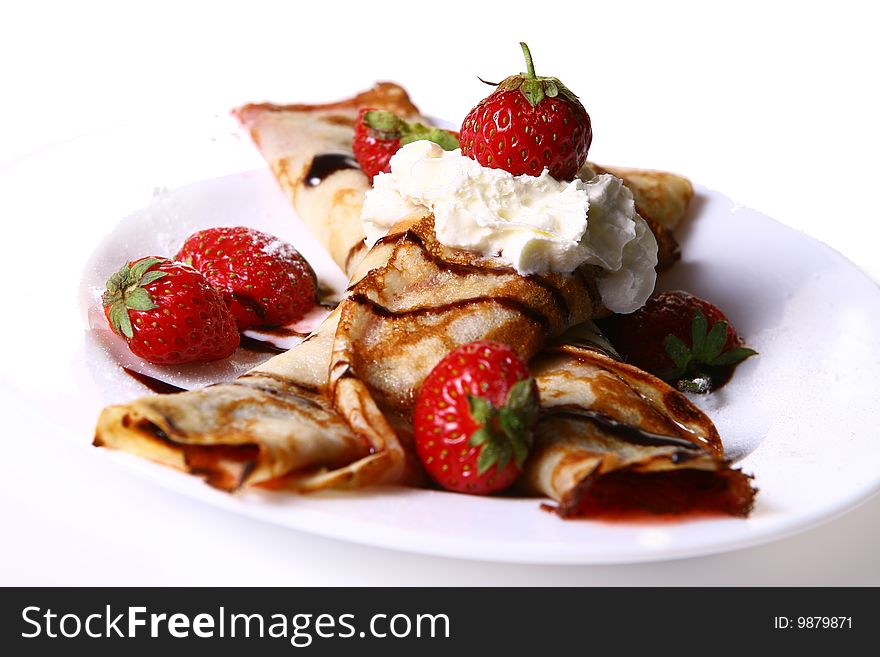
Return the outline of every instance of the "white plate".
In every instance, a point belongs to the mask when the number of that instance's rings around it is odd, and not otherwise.
[[[97,333],[82,333],[97,286],[125,259],[150,254],[170,254],[191,230],[216,225],[250,224],[289,239],[305,253],[323,279],[338,287],[344,279],[298,223],[255,150],[229,118],[183,124],[171,131],[120,130],[74,140],[30,157],[0,172],[2,216],[13,217],[11,240],[33,242],[35,230],[40,234],[38,250],[8,253],[6,266],[31,270],[28,288],[56,319],[23,328],[5,321],[0,329],[5,344],[19,344],[5,355],[0,390],[22,400],[34,412],[110,467],[121,464],[163,486],[214,505],[294,529],[379,546],[429,554],[502,561],[593,564],[650,561],[713,553],[767,541],[807,528],[855,506],[880,488],[880,447],[875,439],[880,417],[876,354],[880,352],[880,289],[833,250],[711,190],[698,187],[692,215],[681,234],[683,261],[660,281],[663,288],[682,287],[720,304],[760,356],[744,363],[729,386],[698,401],[716,421],[727,448],[760,489],[754,514],[747,520],[726,518],[659,523],[566,522],[539,510],[537,500],[478,498],[429,490],[381,489],[307,496],[259,493],[228,495],[212,490],[197,479],[120,454],[89,448],[95,418],[103,405],[142,394],[146,390],[120,370]],[[184,384],[233,374],[234,367],[200,371],[189,369]]]

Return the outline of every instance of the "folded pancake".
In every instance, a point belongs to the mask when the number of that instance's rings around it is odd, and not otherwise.
[[[365,192],[370,188],[370,182],[355,162],[351,145],[354,134],[354,122],[360,107],[372,107],[392,111],[408,119],[429,123],[418,111],[402,88],[392,83],[385,82],[343,101],[322,105],[301,105],[248,104],[236,110],[235,115],[250,134],[300,217],[344,272],[350,275],[366,251],[361,223],[361,208]],[[693,194],[691,183],[685,178],[671,173],[601,166],[589,163],[578,173],[579,177],[588,180],[598,173],[608,172],[619,177],[633,193],[637,211],[645,219],[658,241],[658,271],[666,269],[678,259],[679,253],[672,231],[684,215]]]
[[[731,467],[724,457],[720,438],[711,420],[682,394],[664,382],[603,352],[593,339],[583,340],[571,334],[544,349],[530,364],[540,391],[542,414],[536,428],[535,443],[520,483],[525,491],[555,499],[554,511],[562,517],[621,517],[644,514],[718,513],[745,517],[751,511],[755,494],[750,477]]]
[[[334,311],[311,338],[235,380],[192,391],[143,397],[128,403],[106,408],[99,417],[94,444],[121,450],[204,477],[210,485],[226,490],[234,490],[244,485],[276,485],[288,475],[295,475],[285,484],[292,489],[309,490],[309,477],[333,468],[347,465],[369,454],[368,445],[354,434],[334,408],[326,393],[329,357],[339,313]]]
[[[393,83],[380,82],[373,87],[352,97],[334,103],[311,105],[248,104],[237,109],[234,114],[251,135],[279,183],[310,230],[346,273],[345,263],[353,246],[364,239],[360,218],[364,194],[371,184],[354,159],[352,148],[355,120],[360,109],[366,107],[390,111],[411,121],[418,120],[425,122],[403,88]]]

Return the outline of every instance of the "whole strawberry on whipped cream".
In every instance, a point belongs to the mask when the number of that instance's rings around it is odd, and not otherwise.
[[[538,176],[514,175],[502,169],[484,167],[478,162],[462,155],[459,149],[448,151],[430,141],[416,141],[403,146],[390,160],[391,172],[377,174],[363,204],[362,219],[368,247],[372,245],[400,220],[433,212],[437,239],[446,246],[466,249],[507,262],[523,275],[554,273],[569,274],[584,263],[599,266],[598,286],[604,306],[616,313],[630,313],[641,307],[652,292],[656,281],[657,243],[645,221],[636,213],[632,194],[618,178],[604,173],[589,180],[556,181],[546,169]]]

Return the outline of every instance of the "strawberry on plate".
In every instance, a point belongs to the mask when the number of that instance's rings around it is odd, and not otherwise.
[[[706,392],[719,387],[729,379],[736,365],[757,352],[747,347],[725,315],[717,306],[684,291],[669,291],[653,294],[641,309],[627,315],[616,315],[598,322],[606,336],[625,361],[676,385],[681,389],[692,392]]]
[[[409,123],[391,112],[369,108],[360,109],[355,125],[355,134],[352,146],[355,158],[366,175],[372,180],[379,172],[390,172],[390,160],[400,147],[408,143],[419,140],[427,140],[439,144],[444,150],[451,151],[459,147],[458,137],[457,133],[417,123]]]
[[[495,91],[476,105],[465,117],[460,133],[462,154],[474,159],[484,166],[503,169],[515,175],[527,174],[537,177],[546,167],[552,177],[561,181],[571,181],[586,161],[592,138],[590,117],[576,96],[555,77],[536,76],[530,52],[525,43],[521,43],[526,62],[527,72],[508,77],[497,86]]]
[[[461,346],[449,353],[427,376],[418,394],[413,421],[416,451],[429,476],[443,488],[464,493],[485,494],[499,491],[511,485],[520,474],[532,441],[532,428],[538,415],[538,391],[525,363],[510,346],[487,340],[481,340]]]
[[[210,284],[221,291],[241,330],[282,326],[298,320],[317,304],[317,279],[310,265],[293,246],[270,235],[245,226],[212,228],[194,233],[185,242],[175,258],[191,265],[203,274]]]
[[[219,292],[209,285],[200,273],[185,264],[158,257],[147,257],[123,265],[108,281],[102,299],[105,314],[114,332],[125,338],[131,351],[138,356],[155,364],[179,364],[188,362],[218,360],[229,356],[238,348],[240,338],[233,317]]]

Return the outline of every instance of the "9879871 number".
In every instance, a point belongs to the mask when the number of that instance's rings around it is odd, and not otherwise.
[[[774,629],[787,629],[791,628],[804,629],[852,629],[852,617],[846,616],[800,616],[795,618],[791,618],[783,616],[778,616],[774,618]]]

